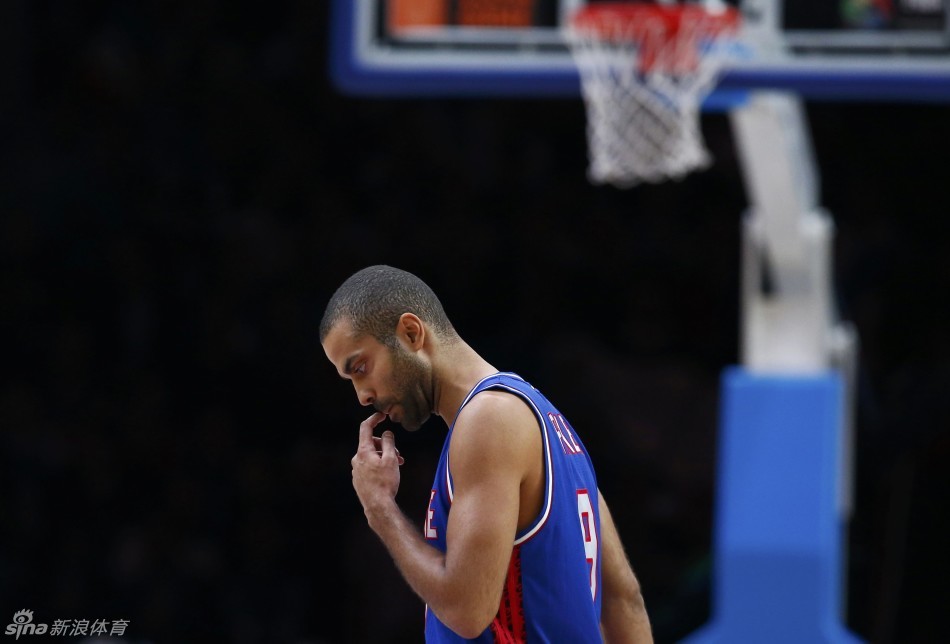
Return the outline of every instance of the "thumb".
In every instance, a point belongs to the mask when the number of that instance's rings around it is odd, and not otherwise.
[[[386,430],[381,434],[382,444],[382,452],[384,456],[388,454],[395,454],[396,452],[394,435],[391,430]]]

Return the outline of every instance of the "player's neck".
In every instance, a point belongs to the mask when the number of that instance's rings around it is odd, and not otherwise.
[[[444,346],[436,366],[436,373],[434,397],[436,414],[443,418],[447,425],[451,427],[459,408],[467,395],[480,380],[499,371],[484,359],[467,344],[461,340],[450,345]]]

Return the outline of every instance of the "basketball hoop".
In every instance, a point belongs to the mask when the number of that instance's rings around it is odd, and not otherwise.
[[[706,167],[711,161],[700,130],[700,110],[703,99],[711,92],[727,57],[722,43],[735,36],[740,19],[738,10],[719,2],[666,4],[609,2],[586,5],[573,15],[564,34],[578,68],[588,117],[589,179],[598,184],[608,183],[625,188],[644,182],[659,182],[670,178],[679,179],[692,171]]]

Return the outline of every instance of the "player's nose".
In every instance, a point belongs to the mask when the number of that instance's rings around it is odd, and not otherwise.
[[[363,387],[364,388],[358,387],[356,389],[356,393],[359,401],[362,406],[368,406],[372,405],[375,400],[375,396],[373,391],[371,389]]]

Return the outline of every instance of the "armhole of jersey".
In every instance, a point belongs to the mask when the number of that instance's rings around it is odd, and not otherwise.
[[[454,500],[454,489],[450,469],[449,454],[447,449],[446,454],[445,482],[448,498],[450,505]]]
[[[486,377],[481,380],[474,386],[463,400],[456,413],[456,417],[475,395],[488,388],[482,386],[488,381],[507,374],[497,373]],[[446,446],[445,458],[446,459],[445,478],[445,483],[448,500],[450,504],[454,501],[454,488],[451,473],[449,451]],[[446,445],[450,443],[454,428],[454,421],[452,425],[449,429],[446,439]]]
[[[466,399],[460,409],[477,393],[488,390],[502,390],[514,394],[523,400],[533,412],[538,422],[543,442],[544,471],[545,481],[543,506],[538,516],[528,527],[516,534],[514,545],[519,545],[531,538],[544,526],[550,514],[553,495],[553,468],[550,444],[544,416],[532,400],[523,392],[517,389],[501,383],[496,383],[479,390],[473,390]],[[454,498],[454,492],[448,452],[446,454],[445,482],[450,505]]]
[[[544,525],[549,517],[552,503],[553,477],[552,459],[548,433],[546,427],[544,416],[531,399],[522,391],[503,384],[497,384],[491,388],[507,391],[519,397],[532,409],[538,422],[543,442],[544,477],[545,475],[544,498],[542,508],[538,516],[529,526],[517,534],[513,545],[520,545],[535,535]]]

